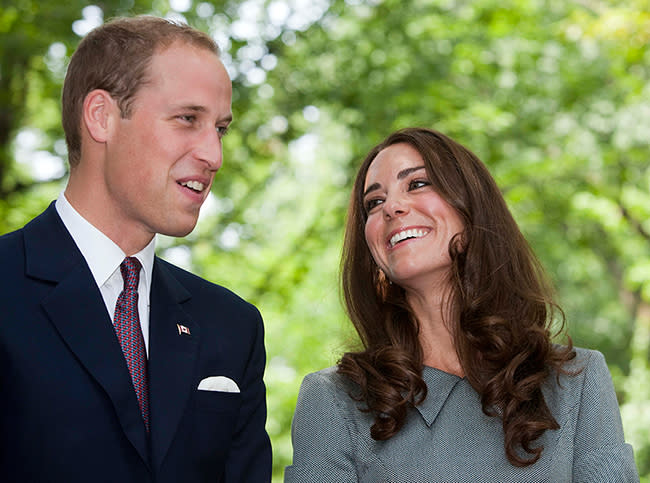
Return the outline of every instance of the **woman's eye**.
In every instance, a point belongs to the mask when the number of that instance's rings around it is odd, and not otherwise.
[[[376,199],[370,199],[365,202],[365,208],[367,214],[382,203],[381,199],[374,198]]]
[[[431,183],[427,180],[414,180],[409,183],[409,190],[412,190],[424,187],[425,186],[429,186]]]

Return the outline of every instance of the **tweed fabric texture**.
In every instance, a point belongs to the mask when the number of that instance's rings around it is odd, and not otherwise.
[[[480,397],[465,379],[428,367],[424,367],[423,376],[428,388],[428,397],[416,408],[411,408],[404,427],[389,441],[375,441],[370,437],[371,415],[358,409],[362,405],[348,395],[356,386],[336,373],[336,368],[329,368],[307,376],[301,387],[292,427],[294,454],[293,465],[285,469],[285,483],[335,483],[358,482],[376,483],[479,482],[574,482],[623,483],[639,481],[631,446],[625,443],[619,410],[611,378],[603,356],[598,352],[577,348],[577,356],[566,368],[572,371],[581,370],[577,375],[560,375],[559,385],[555,375],[550,376],[543,389],[547,404],[561,427],[557,430],[547,431],[536,443],[545,446],[541,459],[528,467],[518,468],[510,464],[505,454],[501,421],[482,412]]]
[[[117,300],[114,318],[114,328],[122,349],[132,380],[146,429],[149,431],[149,412],[147,372],[145,347],[138,312],[138,287],[141,264],[135,257],[128,257],[121,263],[120,268],[124,283],[124,287]]]

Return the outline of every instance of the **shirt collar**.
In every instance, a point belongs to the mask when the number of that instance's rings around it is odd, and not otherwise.
[[[122,249],[109,238],[79,214],[69,202],[62,191],[55,204],[58,213],[86,261],[98,287],[102,286],[119,266],[126,256]],[[151,280],[155,251],[155,236],[148,245],[134,255],[141,263],[145,277],[145,281],[147,291],[151,285]]]
[[[457,384],[465,379],[460,377],[428,366],[424,366],[422,376],[427,386],[427,396],[423,402],[415,407],[416,408],[428,426],[432,425],[452,391]]]

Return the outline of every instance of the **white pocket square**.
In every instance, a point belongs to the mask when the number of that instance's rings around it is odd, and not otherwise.
[[[238,386],[232,379],[224,376],[211,376],[206,378],[205,378],[200,382],[198,386],[198,390],[213,391],[222,392],[237,393],[241,392]]]

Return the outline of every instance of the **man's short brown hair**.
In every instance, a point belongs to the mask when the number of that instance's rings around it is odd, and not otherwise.
[[[74,167],[79,163],[81,155],[81,137],[80,128],[83,103],[87,94],[96,88],[106,90],[117,102],[123,118],[129,118],[134,98],[141,86],[147,82],[148,69],[153,55],[176,42],[181,42],[219,54],[218,46],[210,36],[187,25],[152,16],[139,16],[130,18],[117,18],[91,31],[80,43],[70,60],[64,83],[62,97],[62,122],[66,138],[70,166]]]

